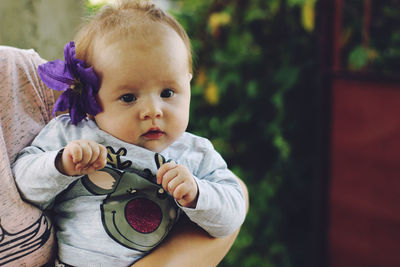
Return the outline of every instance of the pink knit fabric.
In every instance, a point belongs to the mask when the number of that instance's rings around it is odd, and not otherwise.
[[[51,110],[54,103],[54,96],[52,90],[46,88],[37,75],[37,66],[44,62],[34,50],[24,50],[10,47],[0,46],[0,178],[0,266],[41,266],[50,260],[53,250],[54,239],[51,223],[47,217],[43,215],[41,211],[35,207],[22,201],[15,185],[11,170],[11,165],[16,155],[23,147],[27,146],[43,127],[51,118]]]

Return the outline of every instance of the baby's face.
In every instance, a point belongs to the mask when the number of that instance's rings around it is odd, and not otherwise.
[[[95,120],[100,129],[123,141],[140,146],[155,152],[161,152],[176,140],[187,128],[189,117],[190,95],[190,81],[192,76],[189,72],[187,50],[181,38],[171,29],[167,27],[158,27],[145,41],[138,36],[137,40],[128,40],[122,36],[119,40],[110,44],[103,41],[97,41],[94,49],[93,64],[96,72],[101,78],[101,86],[96,99],[104,111],[95,116]]]

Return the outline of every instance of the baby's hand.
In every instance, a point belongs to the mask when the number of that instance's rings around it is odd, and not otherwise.
[[[174,162],[169,162],[162,165],[159,169],[156,175],[158,184],[162,184],[162,187],[172,195],[178,202],[178,203],[184,207],[188,207],[195,208],[197,203],[198,195],[198,189],[197,184],[194,179],[187,167],[179,165]]]
[[[93,141],[87,140],[76,140],[69,143],[64,149],[62,155],[56,158],[56,168],[62,173],[69,176],[76,175],[83,175],[91,173],[96,171],[105,167],[107,158],[107,150],[104,146],[97,143]]]

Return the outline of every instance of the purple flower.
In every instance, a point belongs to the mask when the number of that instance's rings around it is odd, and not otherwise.
[[[75,57],[75,46],[74,42],[69,42],[64,49],[64,54],[65,62],[61,60],[56,60],[48,62],[39,66],[38,71],[40,77],[47,86],[58,91],[64,91],[58,99],[53,109],[53,116],[56,111],[64,111],[68,109],[71,119],[72,124],[76,125],[89,114],[94,116],[95,115],[102,111],[95,98],[100,86],[99,80],[92,67],[86,68],[83,61]]]

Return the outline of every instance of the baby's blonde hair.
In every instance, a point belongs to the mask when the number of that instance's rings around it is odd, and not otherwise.
[[[192,74],[192,57],[190,40],[186,32],[176,19],[156,6],[151,1],[141,0],[121,0],[114,3],[103,6],[88,22],[83,25],[75,37],[76,53],[76,57],[82,60],[88,65],[92,65],[93,42],[96,38],[105,36],[108,34],[118,34],[120,39],[133,34],[144,33],[139,30],[140,24],[145,24],[146,22],[157,22],[170,27],[178,34],[183,41],[187,49],[188,55],[188,62],[189,70]],[[136,36],[137,39],[144,36]]]

